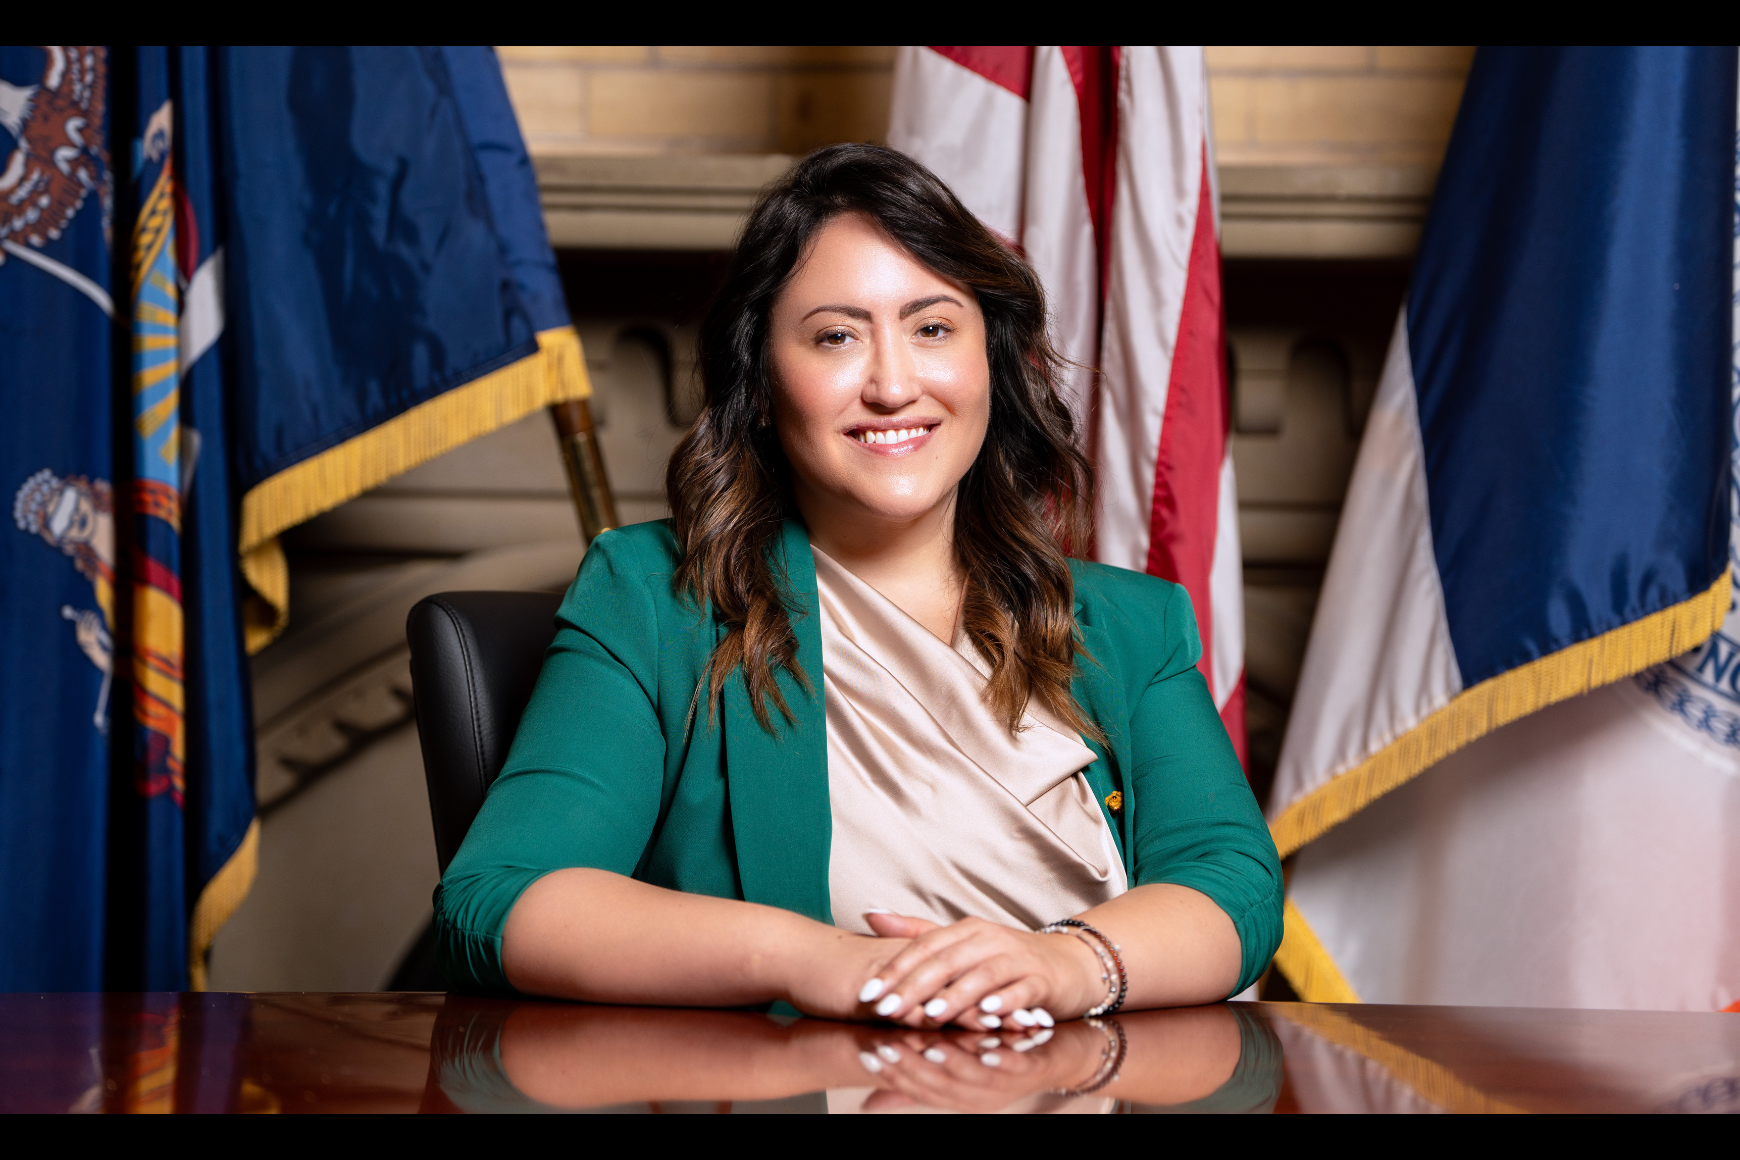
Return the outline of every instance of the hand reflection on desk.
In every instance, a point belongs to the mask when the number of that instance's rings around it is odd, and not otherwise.
[[[742,1013],[496,1001],[449,996],[436,1025],[426,1108],[434,1101],[462,1111],[556,1110],[901,1112],[911,1111],[1096,1113],[1116,1111],[1268,1111],[1281,1084],[1280,1047],[1264,1020],[1230,1005],[1142,1013],[1058,1025],[1050,1035],[928,1032]]]
[[[1719,1111],[1740,1108],[1740,1016],[1716,1013],[1269,1003],[1139,1013],[1101,1024],[1069,1024],[1027,1051],[1000,1035],[995,1048],[967,1033],[927,1033],[740,1013],[610,1008],[435,994],[113,994],[0,994],[0,1112],[664,1111],[914,1111],[944,1109],[1071,1112],[1574,1112]],[[1094,1086],[1121,1029],[1127,1050],[1103,1088],[1072,1098],[1049,1094]]]

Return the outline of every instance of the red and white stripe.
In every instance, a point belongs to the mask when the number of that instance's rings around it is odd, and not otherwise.
[[[1234,475],[1228,447],[1229,397],[1221,300],[1218,211],[1204,61],[1200,48],[1139,46],[906,46],[897,59],[890,143],[934,170],[991,229],[1026,254],[1047,288],[1055,344],[1078,367],[1067,388],[1095,464],[1099,491],[1094,556],[1103,562],[1149,572],[1183,584],[1191,598],[1205,649],[1201,668],[1242,760],[1245,751],[1242,581]]]

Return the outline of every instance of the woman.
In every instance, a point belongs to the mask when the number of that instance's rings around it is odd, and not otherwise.
[[[1088,543],[1089,472],[1062,399],[1038,280],[922,166],[887,148],[841,145],[811,155],[762,197],[702,331],[703,413],[668,467],[672,519],[620,529],[596,539],[558,615],[558,632],[506,765],[436,895],[444,969],[461,984],[612,1003],[741,1006],[783,1001],[808,1014],[985,1029],[1109,1011],[1218,1001],[1254,983],[1280,941],[1281,877],[1276,853],[1196,665],[1201,651],[1186,592],[1159,579],[1068,558]]]

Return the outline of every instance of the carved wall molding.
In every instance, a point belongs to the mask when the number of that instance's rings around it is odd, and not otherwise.
[[[1240,165],[1219,167],[1224,256],[1231,258],[1390,259],[1411,257],[1418,243],[1436,176],[1436,167],[1420,165]]]
[[[410,724],[414,718],[408,649],[401,649],[327,682],[312,696],[256,733],[257,809],[263,820],[328,774],[338,771],[377,743]]]
[[[441,591],[482,588],[561,590],[571,581],[583,551],[574,532],[567,539],[474,553],[455,561],[417,561],[380,568],[358,578],[355,593],[315,612],[254,659],[252,666],[256,732],[256,790],[259,812],[265,818],[322,779],[351,766],[376,745],[412,724],[414,714],[404,624],[410,607],[425,596]]]
[[[1327,562],[1365,416],[1373,396],[1384,350],[1364,336],[1303,327],[1233,327],[1227,331],[1233,354],[1233,427],[1230,443],[1237,478],[1242,557],[1247,565],[1299,565],[1320,568]]]
[[[354,593],[308,615],[252,661],[260,800],[277,801],[312,770],[327,771],[368,746],[366,740],[410,721],[408,659],[404,625],[410,608],[423,597],[441,591],[487,589],[562,591],[572,581],[584,550],[575,531],[564,539],[476,552],[454,561],[424,560],[378,568],[356,576]]]
[[[534,156],[547,229],[556,248],[728,250],[762,187],[782,174],[796,160],[784,154],[760,155]]]
[[[304,590],[287,633],[252,660],[258,792],[262,825],[260,870],[250,895],[214,941],[211,982],[219,990],[359,990],[383,987],[428,920],[437,869],[419,746],[413,720],[404,620],[414,602],[437,591],[488,589],[560,591],[570,583],[583,553],[576,529],[563,540],[477,552],[461,558],[380,564],[366,562],[325,583],[324,596]]]

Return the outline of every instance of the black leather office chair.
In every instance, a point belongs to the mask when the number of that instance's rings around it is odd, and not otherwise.
[[[415,708],[440,868],[444,874],[481,806],[487,789],[501,770],[555,630],[554,615],[563,597],[556,593],[475,591],[442,593],[423,599],[410,611],[407,621]]]

